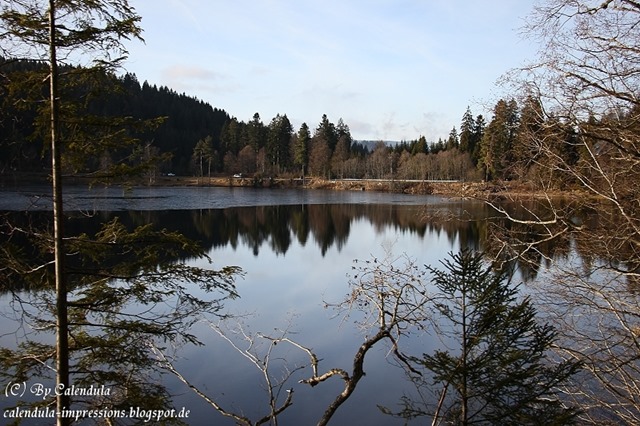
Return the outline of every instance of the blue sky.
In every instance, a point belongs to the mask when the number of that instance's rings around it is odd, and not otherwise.
[[[503,73],[533,58],[536,49],[517,33],[534,4],[528,0],[325,0],[321,1],[291,0],[130,0],[142,18],[145,43],[130,43],[126,70],[135,73],[140,81],[166,86],[209,103],[244,121],[249,121],[257,111],[266,125],[277,114],[287,114],[296,131],[304,121],[314,130],[325,113],[334,124],[342,117],[356,139],[381,140],[412,140],[424,134],[430,142],[447,136],[452,126],[458,126],[468,105],[474,114],[490,115],[491,108],[501,93],[495,82]]]

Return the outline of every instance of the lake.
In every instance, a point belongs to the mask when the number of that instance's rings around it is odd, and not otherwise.
[[[348,282],[355,261],[407,256],[420,265],[437,265],[448,253],[466,247],[490,251],[492,242],[487,239],[487,227],[495,213],[483,203],[470,200],[454,200],[440,197],[366,192],[344,192],[300,189],[274,190],[238,188],[102,188],[89,191],[83,188],[71,188],[66,191],[67,234],[95,231],[100,224],[116,216],[128,226],[150,223],[180,232],[206,246],[215,269],[229,264],[241,267],[245,274],[236,284],[240,298],[225,302],[225,312],[242,318],[238,321],[246,332],[272,334],[287,330],[290,337],[314,351],[322,360],[319,369],[340,368],[350,371],[353,357],[365,336],[351,319],[345,320],[325,304],[341,302],[349,292]],[[196,333],[206,345],[181,347],[176,368],[193,383],[227,409],[256,420],[269,412],[260,370],[205,324],[197,324]],[[379,404],[396,410],[401,395],[416,393],[389,353],[389,345],[380,344],[367,354],[364,377],[352,397],[339,408],[332,424],[400,425],[405,422],[380,413]],[[328,404],[343,387],[337,376],[313,388],[297,381],[310,375],[309,367],[294,373],[285,389],[294,388],[294,403],[278,420],[283,425],[315,424]],[[172,376],[165,380],[175,396],[176,407],[190,409],[189,424],[234,425]],[[50,201],[48,187],[30,187],[19,191],[7,190],[0,192],[0,211],[30,211],[34,216],[49,215]],[[274,356],[273,377],[282,377],[284,367],[293,369],[309,363],[305,354],[291,346],[281,344]],[[431,352],[441,344],[437,336],[418,333],[405,347],[415,355]],[[528,280],[534,278],[538,270],[520,266],[520,276]],[[3,323],[0,344],[8,345],[7,331],[12,329]],[[230,329],[238,331],[237,322]]]

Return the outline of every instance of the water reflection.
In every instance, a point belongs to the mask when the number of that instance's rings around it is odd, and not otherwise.
[[[405,252],[426,264],[435,264],[451,250],[469,246],[495,255],[517,239],[520,244],[541,240],[546,229],[509,221],[481,201],[441,201],[409,204],[378,203],[366,204],[305,204],[265,205],[214,209],[99,211],[89,216],[76,212],[69,213],[66,224],[67,235],[95,234],[104,223],[116,217],[129,228],[152,223],[157,227],[179,232],[201,243],[218,265],[240,265],[247,273],[246,279],[237,284],[241,299],[229,303],[227,309],[236,312],[251,312],[256,315],[247,321],[258,330],[268,330],[285,325],[296,314],[293,329],[306,345],[319,349],[328,366],[348,366],[352,355],[361,341],[358,331],[330,320],[330,314],[322,308],[322,300],[339,301],[347,290],[345,273],[349,271],[354,259],[365,259],[380,252],[380,245],[389,241],[397,253]],[[237,404],[243,410],[260,415],[260,410],[251,403],[260,399],[262,388],[242,374],[246,367],[234,352],[225,351],[224,342],[217,341],[205,327],[201,332],[205,347],[188,349],[183,355],[185,360],[179,367],[199,385],[215,395],[223,394],[229,405]],[[378,413],[376,404],[392,406],[406,389],[402,374],[388,364],[386,348],[380,348],[367,362],[368,380],[340,414],[337,424],[392,424],[390,419]],[[532,280],[554,260],[562,260],[573,256],[582,258],[587,270],[593,260],[588,241],[572,239],[569,234],[561,234],[556,238],[544,240],[528,253],[528,258],[515,264],[524,280]],[[300,390],[294,409],[287,413],[288,424],[301,424],[305,419],[318,419],[318,413],[324,406],[319,400],[331,394],[331,389],[324,388],[321,395],[308,389]],[[9,219],[14,225],[26,228],[34,224],[43,229],[51,229],[49,212],[12,212]],[[212,407],[198,406],[197,398],[181,389],[183,399],[176,403],[193,409],[192,424],[211,423]],[[534,211],[537,218],[547,218],[540,204],[534,201],[527,204],[510,206],[515,215],[524,219]],[[419,336],[409,343],[415,354],[431,351],[439,342],[434,336]],[[576,223],[598,226],[593,211],[576,211],[574,216]],[[38,253],[33,245],[14,234],[10,243],[22,246],[25,253]],[[5,232],[3,244],[10,238]]]
[[[74,211],[69,214],[65,227],[68,236],[86,234],[95,235],[103,224],[117,217],[128,229],[152,223],[157,227],[179,232],[191,239],[197,241],[208,251],[229,246],[234,250],[241,246],[249,247],[256,258],[266,250],[277,255],[286,255],[294,242],[304,246],[311,244],[317,246],[322,257],[333,247],[340,251],[350,238],[358,238],[353,232],[353,223],[360,221],[368,222],[377,232],[391,228],[395,233],[413,235],[420,240],[430,235],[443,236],[452,246],[469,247],[493,254],[500,254],[506,245],[523,244],[544,239],[539,227],[511,222],[484,203],[468,200],[419,205],[371,204],[313,204],[240,207],[223,209],[100,211],[90,215]],[[565,259],[573,249],[588,262],[589,248],[571,241],[567,234],[539,243],[522,258],[510,266],[519,269],[525,281],[534,280],[541,266],[549,266],[552,259]],[[41,229],[52,229],[49,212],[7,212],[7,222],[19,227],[37,226]],[[36,251],[26,239],[11,234],[11,241],[34,255]],[[545,218],[538,205],[513,205],[524,212],[517,213],[522,217],[529,211],[538,211],[537,216]],[[587,215],[576,216],[582,221],[593,220]],[[8,238],[9,232],[3,232],[3,238]]]

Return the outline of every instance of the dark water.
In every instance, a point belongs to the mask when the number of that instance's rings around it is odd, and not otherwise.
[[[335,204],[378,204],[413,205],[425,203],[436,203],[444,199],[439,197],[356,191],[342,191],[287,189],[269,190],[248,188],[192,187],[142,187],[126,188],[112,187],[87,189],[83,187],[71,187],[64,190],[65,209],[69,211],[84,211],[189,210],[274,205]],[[51,188],[46,186],[31,186],[17,189],[0,188],[0,210],[51,210]]]
[[[365,336],[352,320],[339,317],[324,304],[342,301],[349,290],[348,283],[354,260],[406,256],[421,264],[435,265],[449,253],[466,246],[488,251],[492,243],[487,237],[488,218],[496,214],[485,205],[474,201],[450,200],[438,197],[380,193],[288,190],[263,190],[220,188],[135,188],[131,190],[113,189],[72,189],[67,192],[67,234],[94,233],[102,223],[116,216],[128,226],[150,223],[181,232],[207,247],[215,269],[227,265],[240,265],[246,275],[236,283],[240,298],[226,303],[225,312],[242,317],[240,324],[246,332],[272,334],[284,329],[300,343],[314,350],[321,359],[321,369],[338,368],[351,370],[352,358]],[[197,326],[197,334],[206,345],[181,348],[176,366],[193,384],[218,401],[226,409],[256,419],[267,414],[263,376],[249,361],[203,323]],[[377,405],[395,408],[401,396],[413,392],[402,371],[392,363],[388,346],[379,345],[367,355],[365,366],[366,375],[353,395],[337,412],[332,424],[394,425],[404,422],[382,414]],[[281,425],[315,424],[328,404],[343,387],[340,379],[334,378],[313,388],[297,382],[310,373],[308,368],[294,374],[285,387],[294,389],[294,404],[278,419]],[[45,188],[31,188],[26,191],[0,191],[0,210],[13,211],[12,215],[23,215],[25,210],[44,221],[49,215],[50,198]],[[223,417],[175,379],[167,376],[166,381],[175,395],[176,406],[190,410],[189,424],[233,425],[233,421]],[[281,346],[274,356],[273,380],[283,377],[284,371],[308,363],[305,354],[290,346]],[[441,344],[436,336],[426,334],[413,337],[405,346],[416,355],[433,350]],[[7,335],[11,328],[4,322],[0,342],[9,346]],[[537,271],[523,270],[523,276],[533,276]],[[8,298],[4,296],[1,301],[5,310]],[[247,344],[236,339],[241,350]]]

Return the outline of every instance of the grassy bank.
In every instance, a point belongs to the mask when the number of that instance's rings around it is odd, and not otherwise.
[[[308,178],[303,181],[301,179],[267,178],[262,179],[245,177],[240,178],[228,177],[161,177],[154,184],[160,186],[209,186],[232,187],[277,188],[298,188],[336,190],[345,191],[365,191],[390,192],[423,195],[438,195],[450,197],[475,198],[515,198],[564,197],[579,197],[585,195],[575,191],[550,191],[543,192],[527,184],[516,182],[440,182],[426,181],[420,182],[412,181],[362,180],[331,180],[316,178]]]
[[[169,176],[156,177],[152,182],[147,181],[129,182],[129,185],[151,186],[203,186],[269,188],[298,188],[355,191],[389,192],[422,195],[437,195],[449,197],[476,198],[484,199],[499,198],[539,198],[554,197],[575,198],[592,196],[581,191],[567,190],[542,191],[529,184],[518,182],[477,182],[431,181],[371,180],[332,180],[317,178],[307,178],[303,181],[295,178],[270,178],[217,176],[213,177]],[[48,176],[40,174],[0,175],[0,185],[7,187],[18,187],[30,184],[49,184]],[[90,184],[90,179],[77,177],[65,177],[65,182],[74,185]]]

